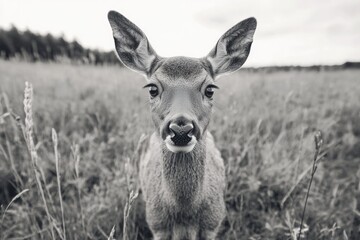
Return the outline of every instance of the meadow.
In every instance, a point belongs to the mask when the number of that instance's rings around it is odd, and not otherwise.
[[[54,63],[30,63],[0,60],[0,239],[53,239],[104,239],[108,239],[111,230],[115,225],[115,240],[123,237],[124,212],[129,190],[136,180],[129,185],[129,167],[125,168],[125,162],[136,162],[139,138],[144,134],[149,135],[154,129],[150,118],[147,91],[141,88],[146,83],[142,76],[117,66],[104,66],[100,67]],[[357,232],[360,226],[360,142],[360,70],[353,70],[252,72],[241,70],[218,80],[220,90],[216,92],[214,109],[210,129],[226,163],[227,183],[226,199],[227,215],[220,232],[219,239],[249,240],[262,239],[295,239],[298,232],[315,152],[314,135],[318,129],[323,132],[322,159],[317,164],[317,168],[311,188],[304,220],[303,239],[360,239]],[[25,81],[32,83],[34,91],[32,104],[34,145],[38,158],[35,168],[28,149],[23,130],[25,117],[23,104]],[[150,235],[141,210],[142,206],[136,199],[127,218],[127,233],[130,239],[149,239]]]

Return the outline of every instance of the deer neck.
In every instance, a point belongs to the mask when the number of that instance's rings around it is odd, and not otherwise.
[[[188,153],[174,153],[170,151],[165,147],[163,148],[162,155],[163,160],[162,163],[164,181],[166,189],[170,192],[170,194],[178,203],[187,204],[192,202],[196,200],[201,194],[204,176],[205,169],[206,155],[206,148],[204,141],[200,140],[196,145],[192,151]]]

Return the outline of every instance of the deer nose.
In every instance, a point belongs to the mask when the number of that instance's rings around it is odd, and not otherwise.
[[[194,127],[194,126],[191,122],[181,121],[178,120],[170,123],[169,127],[171,139],[177,147],[178,146],[185,146],[191,141],[193,133]]]

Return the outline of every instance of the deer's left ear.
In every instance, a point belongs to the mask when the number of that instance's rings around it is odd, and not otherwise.
[[[147,38],[143,32],[134,24],[118,12],[114,11],[110,11],[108,14],[108,19],[112,28],[115,45],[118,55],[123,64],[133,70],[138,71],[147,75],[151,75],[160,59],[156,53],[151,46]]]
[[[216,45],[212,51],[208,55],[205,59],[209,69],[214,78],[222,74],[235,71],[239,69],[243,65],[247,58],[250,52],[251,45],[253,41],[253,37],[257,24],[256,18],[249,18],[240,22],[226,32],[218,41]]]

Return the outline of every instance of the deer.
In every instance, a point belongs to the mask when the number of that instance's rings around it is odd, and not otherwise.
[[[206,57],[194,58],[180,56],[167,58],[159,56],[153,49],[144,33],[132,22],[116,11],[109,11],[108,18],[112,31],[118,57],[125,66],[145,76],[147,83],[144,88],[148,88],[151,115],[155,129],[148,141],[148,148],[141,158],[139,164],[139,174],[140,188],[144,199],[146,220],[155,240],[168,240],[197,239],[212,240],[216,238],[221,225],[226,216],[226,209],[224,197],[226,187],[225,166],[219,150],[215,147],[214,138],[208,130],[208,126],[211,118],[214,94],[218,88],[215,81],[219,76],[236,71],[244,64],[249,55],[257,23],[255,17],[248,18],[238,23],[221,36],[215,46]]]

